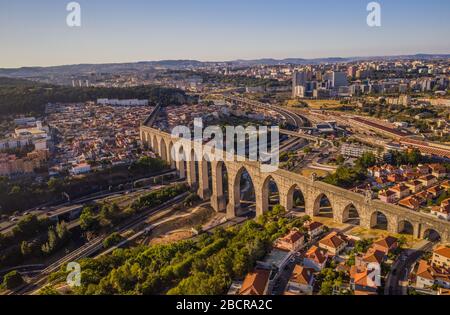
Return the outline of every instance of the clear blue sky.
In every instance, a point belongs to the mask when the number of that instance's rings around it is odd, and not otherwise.
[[[378,0],[382,7],[382,28],[369,28],[366,23],[368,0],[133,0],[78,0],[82,10],[82,27],[77,29],[67,28],[66,21],[68,0],[0,0],[0,67],[38,66],[85,63],[97,63],[171,59],[226,60],[237,59],[302,57],[307,58],[334,56],[360,56],[420,53],[450,53],[450,0]]]

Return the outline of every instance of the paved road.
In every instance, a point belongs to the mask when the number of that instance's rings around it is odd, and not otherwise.
[[[390,272],[387,277],[385,287],[385,295],[407,295],[407,286],[400,284],[400,282],[407,282],[409,274],[414,263],[418,261],[422,257],[425,252],[431,251],[435,243],[433,243],[425,240],[420,242],[415,246],[411,249],[404,252],[394,263],[392,267]]]

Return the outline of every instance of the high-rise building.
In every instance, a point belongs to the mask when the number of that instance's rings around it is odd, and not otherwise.
[[[334,71],[333,73],[332,71],[332,87],[336,89],[340,87],[344,87],[348,86],[348,81],[346,73],[342,72],[338,72]]]
[[[305,97],[306,91],[306,87],[301,85],[297,86],[296,85],[294,89],[293,90],[293,98],[299,97],[301,98]]]
[[[348,73],[347,75],[352,78],[354,78],[356,76],[356,72],[357,70],[356,66],[350,66],[348,69]]]
[[[297,97],[298,87],[301,86],[305,87],[307,80],[307,72],[301,71],[294,71],[293,75],[292,84],[292,93],[294,98]]]

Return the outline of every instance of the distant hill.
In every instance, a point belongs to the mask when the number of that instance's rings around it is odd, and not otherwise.
[[[419,59],[423,60],[442,59],[450,59],[450,54],[422,54],[408,55],[386,56],[358,57],[359,56],[345,58],[339,57],[318,58],[312,59],[294,58],[278,59],[268,58],[249,60],[240,60],[209,62],[204,62],[196,60],[175,60],[145,61],[130,63],[87,64],[69,65],[46,67],[27,67],[12,69],[0,69],[0,77],[21,78],[48,77],[54,75],[74,75],[94,73],[118,73],[150,71],[160,68],[171,69],[184,69],[217,64],[225,64],[235,66],[274,65],[283,65],[290,64],[297,65],[312,64],[333,63],[348,62],[364,60],[382,60],[405,59]]]

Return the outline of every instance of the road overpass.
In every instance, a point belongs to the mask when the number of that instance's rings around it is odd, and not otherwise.
[[[320,144],[323,142],[327,142],[331,144],[333,143],[325,139],[304,133],[301,131],[307,131],[312,130],[315,128],[304,127],[308,120],[297,114],[279,107],[273,105],[251,100],[236,96],[224,96],[225,101],[237,105],[245,105],[267,109],[275,111],[279,113],[285,117],[290,123],[298,129],[298,131],[292,131],[284,129],[280,129],[280,133],[293,137],[301,138],[310,141]]]
[[[247,171],[253,183],[256,197],[256,214],[259,216],[269,209],[269,182],[275,182],[279,192],[281,205],[289,211],[293,209],[295,191],[301,191],[305,200],[306,214],[312,217],[319,215],[320,211],[320,203],[323,197],[327,198],[331,204],[333,219],[338,222],[344,223],[349,220],[350,209],[356,209],[360,222],[361,227],[368,229],[376,227],[379,223],[379,218],[381,214],[387,219],[387,230],[392,233],[400,233],[405,225],[412,226],[415,238],[424,238],[432,232],[438,233],[444,242],[450,241],[450,223],[428,215],[395,205],[387,204],[379,200],[373,200],[370,193],[366,196],[318,181],[315,176],[309,178],[280,169],[270,173],[263,172],[259,162],[245,160],[241,162],[236,156],[230,161],[216,158],[223,155],[223,151],[217,150],[211,155],[211,148],[196,142],[176,138],[165,132],[146,126],[142,126],[140,132],[142,143],[149,147],[158,155],[176,168],[182,178],[186,177],[189,184],[192,188],[197,190],[199,196],[205,200],[210,200],[213,208],[219,212],[226,212],[228,219],[235,218],[241,209],[240,190],[240,182],[242,174]],[[227,170],[228,202],[224,192],[222,168]],[[209,170],[211,170],[211,177],[212,187],[209,186]],[[196,164],[194,156],[199,156]]]

